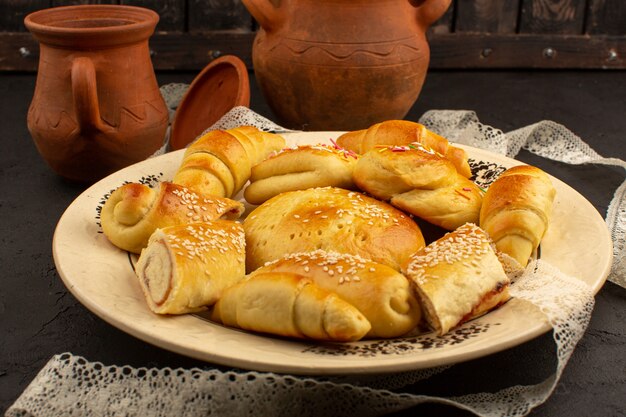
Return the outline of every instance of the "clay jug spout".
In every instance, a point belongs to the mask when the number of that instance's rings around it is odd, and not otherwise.
[[[444,15],[451,3],[451,0],[408,0],[416,8],[418,21],[419,25],[425,30],[427,28]]]
[[[73,60],[71,70],[71,81],[74,104],[75,114],[79,128],[81,133],[106,132],[110,132],[113,128],[105,124],[101,119],[97,92],[96,73],[94,65],[91,59],[86,57],[78,57]]]
[[[282,23],[284,19],[285,13],[283,4],[285,0],[242,0],[242,2],[252,16],[261,26],[265,30],[269,32],[278,28]]]

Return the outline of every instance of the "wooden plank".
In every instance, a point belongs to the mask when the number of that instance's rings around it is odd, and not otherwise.
[[[431,68],[445,69],[464,68],[525,68],[626,69],[626,36],[579,36],[478,34],[432,34],[429,38],[431,54]],[[154,66],[158,70],[199,70],[216,57],[229,54],[239,56],[252,69],[251,48],[255,33],[239,31],[223,31],[206,33],[157,33],[150,40]],[[35,71],[38,63],[38,45],[29,33],[0,33],[0,71]]]
[[[626,35],[626,2],[623,0],[589,0],[589,9],[587,22],[585,32],[589,34]]]
[[[531,68],[622,69],[626,68],[626,36],[591,36],[579,35],[575,36],[561,35],[501,35],[466,34],[462,35],[440,35],[432,38],[430,42],[432,68]]]
[[[517,30],[517,21],[520,3],[520,0],[475,0],[473,1],[459,1],[457,5],[455,32],[462,32],[501,33],[515,33]]]
[[[584,25],[585,5],[585,1],[579,0],[522,0],[519,32],[531,34],[570,34],[575,35],[583,33]]]
[[[204,32],[216,30],[228,30],[237,29],[252,30],[252,18],[240,0],[214,0],[210,1],[200,0],[188,0],[188,28],[189,32]]]
[[[216,31],[207,33],[161,34],[155,34],[150,41],[154,66],[159,69],[170,70],[197,70],[202,68],[212,60],[222,55],[235,55],[245,61],[248,67],[252,69],[251,48],[255,33],[246,31]]]
[[[186,20],[185,16],[186,10],[186,1],[182,0],[162,0],[158,1],[150,0],[120,0],[120,4],[136,6],[148,8],[153,10],[159,14],[160,19],[156,29],[158,31],[184,31],[186,28]]]
[[[0,3],[0,31],[13,32],[22,32],[26,31],[23,22],[25,17],[30,13],[40,9],[46,8],[50,6],[50,0],[2,0]]]

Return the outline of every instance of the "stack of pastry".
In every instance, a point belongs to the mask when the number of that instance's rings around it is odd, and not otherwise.
[[[534,167],[511,168],[485,193],[472,182],[466,152],[415,122],[389,121],[340,136],[336,143],[285,148],[284,138],[249,127],[207,133],[187,149],[172,183],[163,182],[156,191],[140,184],[128,184],[115,191],[102,209],[102,227],[109,240],[119,248],[141,254],[135,271],[149,308],[157,314],[182,314],[211,308],[211,319],[225,325],[278,336],[343,342],[401,336],[425,324],[441,334],[507,301],[510,282],[499,259],[503,251],[524,266],[546,232],[555,191],[547,175]],[[445,236],[427,245],[414,216],[450,231]],[[241,223],[236,221],[243,212],[243,204],[230,199],[242,189],[247,202],[257,205]]]

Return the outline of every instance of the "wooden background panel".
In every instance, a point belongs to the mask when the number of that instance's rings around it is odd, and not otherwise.
[[[589,0],[589,5],[587,22],[585,31],[589,34],[626,35],[626,1],[622,0]]]
[[[429,29],[428,38],[430,43],[432,68],[626,68],[626,0],[454,0],[445,15]],[[37,69],[38,45],[23,26],[23,17],[32,11],[58,5],[97,3],[117,3],[147,7],[156,11],[161,17],[156,34],[149,40],[155,68],[159,70],[198,70],[218,56],[232,54],[239,56],[251,67],[251,50],[255,32],[254,21],[239,0],[0,0],[0,70],[20,70],[31,71]]]
[[[240,0],[188,0],[188,28],[189,32],[203,32],[215,30],[241,29],[248,31],[252,31],[252,18]]]
[[[576,35],[583,34],[586,5],[584,0],[522,0],[522,6],[520,12],[520,33],[545,34],[571,34]]]
[[[50,7],[50,0],[0,0],[0,31],[11,32],[22,32],[26,31],[23,22],[26,15],[37,10]]]
[[[157,1],[153,0],[121,0],[120,4],[136,6],[148,8],[153,10],[159,14],[160,19],[156,29],[158,31],[174,31],[181,32],[186,30],[186,1],[182,0],[161,0]]]
[[[517,29],[518,16],[521,0],[474,0],[476,1],[459,0],[457,4],[455,32],[503,33],[515,33]]]

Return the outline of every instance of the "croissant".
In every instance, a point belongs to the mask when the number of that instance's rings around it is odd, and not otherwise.
[[[208,196],[193,192],[185,187],[168,182],[162,182],[156,190],[139,183],[128,183],[115,190],[107,200],[101,210],[101,225],[104,233],[111,243],[124,250],[138,254],[148,243],[149,238],[156,229],[180,224],[221,219],[233,220],[239,218],[244,211],[244,206],[240,202],[224,198]]]
[[[331,187],[324,187],[281,193],[255,208],[246,218],[243,223],[246,234],[247,250],[247,271],[251,272],[268,262],[282,257],[287,254],[313,251],[317,249],[328,250],[356,255],[387,265],[399,270],[401,264],[412,254],[425,245],[424,238],[418,225],[406,215],[388,204],[357,192]]]
[[[494,308],[508,300],[510,282],[492,246],[493,243],[485,232],[474,224],[468,223],[449,233],[419,251],[410,258],[403,270],[407,277],[413,281],[428,324],[440,335],[447,333],[450,329],[472,318],[480,315]]]
[[[228,326],[286,337],[307,338],[318,340],[346,342],[360,340],[370,329],[370,323],[356,308],[336,295],[315,285],[312,280],[293,273],[268,272],[250,277],[227,289],[215,305],[210,319]]]
[[[354,183],[362,190],[378,198],[389,202],[394,206],[447,230],[453,230],[468,222],[478,223],[483,193],[477,185],[457,172],[452,162],[417,143],[406,146],[393,146],[369,151],[360,157],[353,172]]]
[[[143,249],[136,265],[135,271],[149,307],[154,312],[160,314],[181,314],[200,311],[215,303],[221,296],[224,290],[245,278],[245,240],[242,226],[234,221],[218,220],[213,222],[171,226],[156,230],[151,236],[147,247]]]
[[[257,164],[267,157],[270,153],[284,148],[286,142],[282,136],[261,131],[251,126],[245,126],[233,129],[209,131],[188,147],[184,154],[181,164],[174,177],[173,182],[203,194],[231,198],[241,190],[251,175],[251,167]]]
[[[452,162],[459,174],[469,179],[472,175],[467,154],[463,149],[450,145],[446,139],[428,130],[423,124],[402,120],[391,120],[375,124],[366,129],[348,132],[337,138],[337,144],[346,149],[351,150],[359,154],[363,154],[379,146],[402,146],[417,142],[444,156]]]
[[[354,190],[355,186],[352,180],[352,172],[358,157],[354,152],[347,151],[337,146],[320,144],[315,146],[305,145],[293,148],[284,149],[252,167],[250,183],[244,191],[244,197],[249,203],[258,205],[282,192],[300,190],[309,188],[330,186]]]
[[[499,250],[517,260],[522,266],[526,266],[531,255],[535,251],[546,232],[549,222],[556,191],[548,175],[537,167],[525,165],[510,168],[502,174],[487,190],[480,213],[480,225],[491,237]]]
[[[270,272],[284,272],[295,273],[309,278],[319,287],[332,292],[358,309],[371,324],[371,329],[366,336],[370,338],[380,337],[387,338],[400,336],[414,329],[421,318],[421,308],[406,277],[397,271],[388,266],[367,260],[358,256],[317,250],[312,252],[291,254],[269,263],[253,272],[250,276]]]

